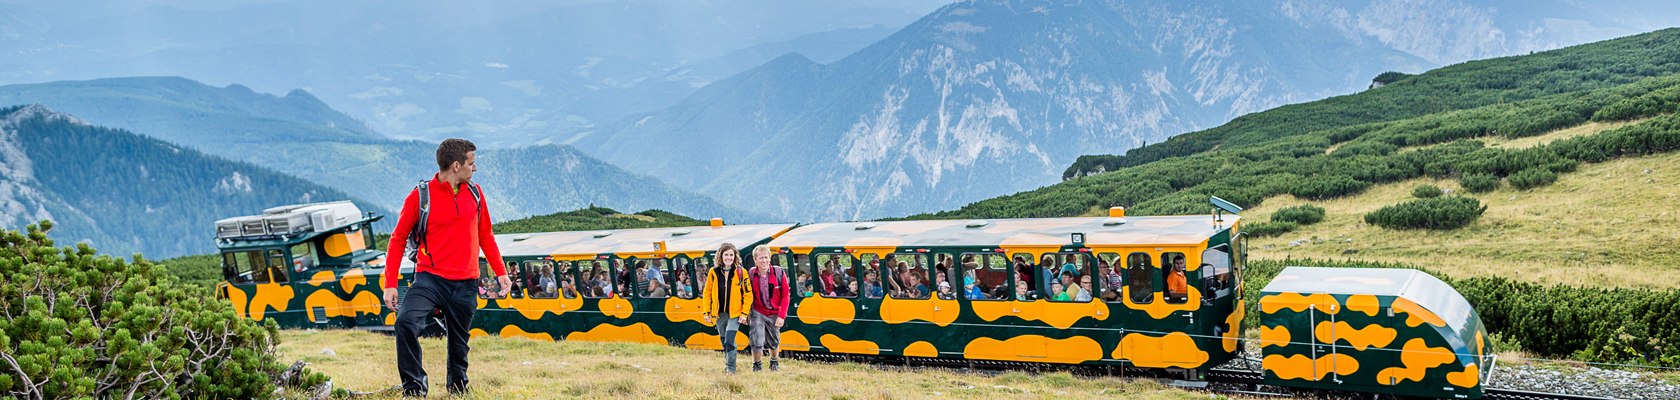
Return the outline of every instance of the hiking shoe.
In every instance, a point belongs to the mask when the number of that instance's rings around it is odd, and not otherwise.
[[[754,362],[753,365],[753,372],[761,372],[762,370],[762,363],[760,362]]]
[[[779,371],[779,361],[776,359],[771,359],[769,362],[769,370],[772,371]]]

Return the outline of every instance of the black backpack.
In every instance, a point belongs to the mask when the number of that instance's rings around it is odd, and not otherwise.
[[[415,189],[418,196],[418,219],[411,229],[407,238],[404,256],[411,264],[417,266],[417,260],[419,249],[425,245],[426,226],[429,214],[429,180],[422,180]],[[474,212],[476,218],[484,202],[482,194],[478,186],[469,182],[467,185],[474,198],[476,205]]]

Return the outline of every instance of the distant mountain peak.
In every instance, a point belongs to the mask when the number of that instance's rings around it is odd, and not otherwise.
[[[89,125],[87,122],[70,115],[53,110],[44,105],[38,104],[30,104],[3,110],[3,118],[0,118],[0,126],[8,127],[13,126],[18,122],[31,119],[46,119],[50,121],[63,121],[75,125],[85,126]]]

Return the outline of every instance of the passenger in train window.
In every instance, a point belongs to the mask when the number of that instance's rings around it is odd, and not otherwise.
[[[681,277],[676,290],[678,297],[685,299],[692,299],[694,295],[691,288],[690,279],[690,275],[684,274]]]
[[[885,294],[879,274],[876,270],[869,270],[866,275],[866,279],[864,283],[863,292],[864,295],[869,298],[882,298]]]
[[[1033,291],[1028,287],[1026,282],[1017,282],[1016,289],[1016,299],[1020,301],[1030,301],[1037,300],[1041,298],[1035,291]]]
[[[1171,270],[1167,280],[1168,284],[1168,290],[1167,294],[1171,302],[1181,303],[1187,301],[1188,289],[1187,280],[1185,274],[1185,258],[1181,255],[1173,259]]]
[[[1075,278],[1084,274],[1078,263],[1077,255],[1073,254],[1067,254],[1063,256],[1063,263],[1060,268],[1060,272],[1068,272],[1073,274]]]
[[[831,258],[828,266],[820,273],[819,278],[821,281],[821,291],[824,296],[834,296],[834,276],[838,267],[838,262]]]
[[[576,289],[576,287],[571,276],[566,276],[562,278],[561,295],[568,299],[577,298],[579,294]]]
[[[1058,282],[1052,282],[1050,291],[1054,294],[1051,300],[1054,301],[1071,301],[1072,299],[1065,289],[1061,282],[1057,281]]]
[[[973,276],[968,276],[964,278],[964,292],[966,297],[971,300],[978,299],[988,299],[976,284]]]
[[[944,300],[951,300],[955,299],[955,295],[952,290],[949,282],[943,281],[938,283],[939,290],[938,291],[938,298]]]
[[[1038,266],[1039,274],[1037,278],[1041,285],[1040,290],[1048,289],[1049,285],[1056,280],[1056,261],[1054,256],[1050,254],[1046,254],[1041,257],[1040,262]]]
[[[929,282],[924,271],[916,270],[911,273],[911,277],[913,284],[911,287],[915,290],[909,297],[914,298],[927,298],[931,294],[930,289]]]
[[[1092,300],[1092,285],[1091,276],[1086,275],[1079,278],[1080,280],[1079,286],[1080,290],[1078,294],[1075,294],[1074,301],[1079,302],[1088,302]]]
[[[987,299],[1008,300],[1010,295],[1010,286],[1006,283],[1001,283],[993,287],[987,295]]]
[[[552,269],[543,269],[541,277],[538,278],[538,286],[541,297],[554,298],[557,290],[557,286]]]
[[[1121,287],[1123,283],[1121,275],[1115,270],[1107,259],[1099,257],[1098,262],[1100,274],[1103,278],[1102,285],[1106,291],[1116,291]]]

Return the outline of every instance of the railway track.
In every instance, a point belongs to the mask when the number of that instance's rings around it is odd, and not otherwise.
[[[1252,389],[1224,390],[1220,391],[1254,395],[1267,395],[1292,396],[1292,393],[1269,392],[1261,389],[1265,386],[1262,373],[1253,371],[1234,369],[1211,369],[1207,375],[1208,381],[1212,382],[1245,386]],[[1535,392],[1509,389],[1489,388],[1484,388],[1484,399],[1497,400],[1607,400],[1611,398],[1557,393]]]
[[[1130,368],[1112,368],[1072,365],[1061,365],[1019,362],[976,361],[910,357],[872,357],[786,351],[782,354],[785,358],[822,362],[858,362],[883,367],[943,368],[982,373],[992,373],[1023,370],[1039,372],[1052,371],[1066,371],[1082,375],[1101,376],[1124,376],[1164,378],[1156,374]],[[1297,397],[1311,392],[1276,387],[1264,384],[1263,373],[1240,369],[1215,368],[1208,371],[1205,377],[1207,385],[1177,385],[1190,390],[1204,390],[1255,397]],[[1609,400],[1613,398],[1557,393],[1536,392],[1508,389],[1484,388],[1484,399],[1493,400]],[[1358,393],[1363,398],[1369,398],[1370,394]],[[1333,392],[1337,394],[1354,394],[1354,392]]]

